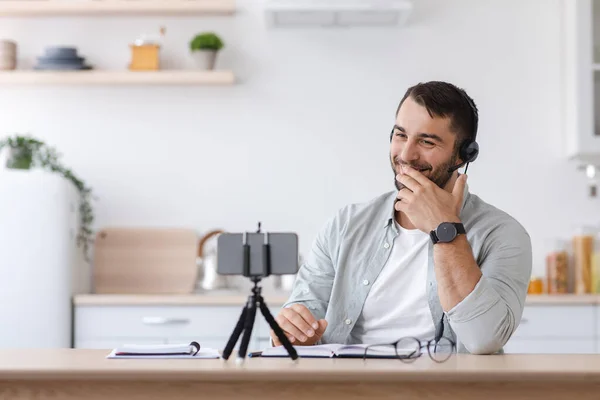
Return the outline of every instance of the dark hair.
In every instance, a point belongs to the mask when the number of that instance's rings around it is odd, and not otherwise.
[[[478,110],[473,100],[467,95],[465,91],[450,83],[438,81],[431,81],[424,83],[419,83],[409,88],[405,94],[397,108],[396,115],[397,115],[403,103],[409,96],[418,104],[425,107],[431,117],[450,117],[450,129],[457,134],[456,146],[457,150],[465,139],[476,140],[478,120]]]

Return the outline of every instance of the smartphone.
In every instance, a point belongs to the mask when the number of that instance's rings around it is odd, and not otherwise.
[[[279,275],[296,274],[299,268],[298,241],[297,234],[284,232],[269,232],[267,233],[246,233],[246,241],[250,247],[250,275],[262,275],[264,270],[263,263],[264,259],[263,252],[263,246],[266,237],[270,246],[271,264],[270,275]],[[243,240],[244,234],[240,233],[224,233],[219,235],[217,242],[217,273],[224,275],[244,275],[243,251],[244,253]]]

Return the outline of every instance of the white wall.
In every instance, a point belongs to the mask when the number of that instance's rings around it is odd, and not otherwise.
[[[206,87],[2,88],[0,92],[0,133],[29,132],[55,146],[64,154],[64,160],[93,187],[100,200],[96,203],[97,225],[191,226],[201,232],[218,226],[230,230],[253,230],[260,219],[267,230],[294,230],[300,234],[301,252],[306,253],[317,230],[336,209],[349,202],[363,201],[394,188],[388,158],[388,135],[394,120],[395,109],[406,88],[416,82],[436,79],[452,81],[472,94],[480,109],[480,157],[469,169],[471,191],[518,218],[531,234],[534,247],[534,272],[542,273],[546,237],[570,234],[579,223],[600,222],[600,199],[586,199],[585,179],[563,157],[562,107],[560,85],[560,13],[558,0],[481,0],[419,0],[409,27],[401,29],[314,30],[268,31],[265,26],[259,0],[238,0],[241,12],[234,17],[200,18],[113,18],[1,19],[0,36],[19,41],[22,66],[30,65],[46,44],[73,44],[98,68],[126,68],[129,43],[142,32],[157,32],[161,23],[168,27],[164,53],[168,67],[192,67],[186,43],[197,31],[214,29],[223,36],[228,46],[221,55],[218,67],[234,69],[240,81],[235,87]]]

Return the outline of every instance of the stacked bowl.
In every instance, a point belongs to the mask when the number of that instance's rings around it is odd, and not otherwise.
[[[0,70],[12,70],[16,69],[17,61],[17,46],[15,42],[10,40],[0,40]]]
[[[38,62],[34,69],[39,70],[78,70],[91,69],[91,67],[85,64],[85,59],[77,54],[77,49],[72,47],[64,47],[52,46],[46,48],[43,56],[38,57]]]

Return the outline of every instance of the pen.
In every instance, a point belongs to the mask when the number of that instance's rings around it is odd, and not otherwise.
[[[260,357],[262,355],[262,351],[257,351],[259,352],[252,352],[248,354],[248,357]]]

